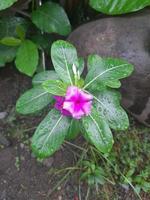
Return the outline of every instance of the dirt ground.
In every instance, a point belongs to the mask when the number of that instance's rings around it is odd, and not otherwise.
[[[0,139],[1,137],[0,148],[0,200],[79,200],[79,192],[81,195],[81,199],[84,200],[87,192],[87,187],[85,183],[81,183],[79,188],[79,173],[74,173],[70,176],[68,175],[67,179],[61,186],[59,183],[66,174],[55,175],[54,170],[57,169],[62,169],[66,167],[74,166],[75,160],[72,147],[65,145],[52,157],[47,159],[42,162],[36,159],[30,150],[29,145],[30,137],[32,134],[34,129],[41,119],[44,114],[42,113],[38,114],[38,116],[32,116],[26,117],[17,115],[14,108],[16,100],[22,92],[31,86],[31,80],[17,72],[16,70],[11,66],[0,69]],[[110,200],[139,200],[132,192],[116,188],[117,193],[117,197],[111,197]],[[102,195],[96,196],[94,189],[88,200],[103,200],[107,199]],[[150,200],[150,197],[143,193],[143,200]],[[51,194],[54,187],[57,189]],[[109,193],[114,191],[106,191]]]

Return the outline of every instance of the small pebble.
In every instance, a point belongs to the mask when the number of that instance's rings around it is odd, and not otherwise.
[[[20,143],[20,147],[23,149],[24,148],[24,144],[22,143]]]
[[[7,112],[0,112],[0,120],[4,119],[7,115]]]
[[[51,167],[54,161],[53,157],[48,157],[50,158],[47,158],[42,161],[43,165],[49,168]]]
[[[62,196],[58,196],[58,200],[62,200]]]
[[[61,190],[61,189],[60,185],[57,189],[57,190]]]

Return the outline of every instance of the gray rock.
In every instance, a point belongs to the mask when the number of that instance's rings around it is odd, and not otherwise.
[[[5,145],[3,146],[7,147],[11,144],[10,143],[5,136],[0,133],[0,145]]]
[[[49,158],[44,159],[42,162],[43,165],[49,168],[52,167],[53,161],[54,163],[54,158],[53,157],[49,157]]]
[[[94,53],[98,54],[102,56],[110,56],[123,58],[134,64],[135,70],[132,76],[122,81],[122,86],[121,90],[123,98],[122,103],[125,108],[141,122],[150,127],[150,13],[145,11],[142,13],[135,14],[119,17],[110,17],[97,20],[86,24],[81,26],[72,32],[68,39],[68,41],[72,42],[76,47],[80,56],[86,57],[90,54]]]
[[[4,119],[7,115],[7,112],[0,112],[0,120]]]

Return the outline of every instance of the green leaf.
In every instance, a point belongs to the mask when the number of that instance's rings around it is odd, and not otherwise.
[[[70,123],[69,118],[62,116],[58,110],[52,109],[40,124],[36,130],[32,139],[32,149],[36,156],[43,158],[47,157],[51,155],[60,148],[60,147],[63,142],[68,131],[68,130]]]
[[[27,30],[28,26],[28,21],[20,17],[16,17],[11,16],[7,17],[2,17],[0,20],[0,40],[4,38],[14,37],[14,38],[18,37],[17,31],[17,27],[21,26],[24,30],[25,31]],[[0,66],[6,65],[5,64],[5,63],[13,61],[14,57],[15,59],[17,49],[19,48],[15,47],[9,47],[2,45],[0,45]]]
[[[70,140],[71,140],[75,139],[80,132],[80,122],[81,121],[77,120],[72,119],[70,125],[68,132],[65,139]]]
[[[12,62],[16,55],[17,48],[15,47],[10,47],[2,45],[0,45],[0,67],[5,65],[5,63]]]
[[[84,89],[87,88],[88,88],[91,90],[98,90],[107,86],[114,88],[120,87],[120,83],[119,80],[123,78],[128,77],[133,71],[133,66],[126,61],[122,60],[123,59],[109,58],[102,58],[97,55],[90,55],[88,58],[88,72],[87,76],[85,80],[85,84]]]
[[[65,96],[67,88],[68,85],[67,85],[61,81],[59,80],[50,80],[46,81],[42,84],[44,89],[51,94],[59,96]]]
[[[91,7],[98,11],[111,15],[121,14],[126,13],[134,12],[138,10],[142,9],[147,6],[150,5],[150,0],[132,0],[134,1],[128,0],[105,0],[107,1],[101,0],[90,0],[90,3]]]
[[[24,32],[26,32],[28,27],[28,21],[23,18],[19,17],[16,17],[11,16],[7,17],[2,17],[0,20],[0,39],[1,39],[5,37],[18,37],[18,27],[20,27],[21,25],[22,29],[24,29]]]
[[[81,56],[78,60],[79,64],[78,70],[79,70],[80,75],[83,73],[84,69],[84,60]]]
[[[5,37],[1,39],[0,42],[2,44],[8,46],[19,46],[21,44],[21,40],[17,38],[11,37]]]
[[[44,50],[48,55],[52,44],[52,43],[57,39],[53,37],[55,36],[51,34],[42,34],[41,32],[37,32],[36,35],[34,35],[30,37],[33,42],[39,47],[37,48]]]
[[[59,79],[58,75],[57,74],[54,70],[46,70],[48,71],[44,71],[39,73],[34,76],[32,80],[32,84],[35,86],[39,85],[48,80],[55,80]]]
[[[80,177],[80,180],[87,180],[90,174],[89,171],[86,171],[82,173]]]
[[[81,78],[78,80],[77,81],[76,86],[80,88],[83,88],[84,84],[84,80]]]
[[[54,67],[56,71],[60,78],[61,79],[65,82],[70,84],[73,85],[74,79],[74,75],[72,69],[73,64],[75,64],[78,69],[78,60],[77,53],[75,47],[71,44],[67,42],[62,40],[58,40],[52,44],[51,51],[51,56]]]
[[[16,28],[16,32],[18,37],[23,41],[25,38],[26,33],[24,27],[20,25],[19,24]]]
[[[113,137],[111,131],[107,122],[104,116],[99,116],[99,115],[96,109],[93,107],[92,111],[90,115],[83,118],[82,117],[82,122],[84,129],[85,133],[84,133],[86,136],[95,147],[100,151],[104,153],[108,153],[111,149],[113,144]]]
[[[15,3],[16,2],[18,1],[16,0],[0,0],[0,10],[3,10],[9,7]]]
[[[29,40],[25,40],[25,42],[24,40],[18,50],[15,62],[17,69],[21,72],[29,76],[31,76],[35,73],[38,63],[38,59],[39,59],[37,46],[31,41]]]
[[[17,101],[16,108],[17,112],[21,113],[22,114],[31,114],[39,111],[49,104],[52,100],[52,96],[41,87],[35,87],[25,92]]]
[[[35,11],[32,14],[32,22],[40,29],[45,32],[50,33],[57,33],[64,36],[69,34],[71,30],[71,26],[68,18],[63,8],[58,4],[52,2],[48,2],[44,4]]]
[[[125,130],[128,128],[129,124],[129,120],[127,115],[123,108],[120,105],[120,101],[121,97],[119,92],[115,91],[116,90],[106,89],[108,90],[103,90],[99,92],[96,97],[97,97],[97,104],[96,106],[100,113],[99,112],[100,117],[102,115],[104,115],[107,120],[110,127],[115,130]]]
[[[140,194],[141,190],[142,189],[140,185],[136,184],[136,185],[134,189],[137,194]]]
[[[146,192],[150,191],[150,182],[148,181],[143,181],[143,184],[142,189]]]

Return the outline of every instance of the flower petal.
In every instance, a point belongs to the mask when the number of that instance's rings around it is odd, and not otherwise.
[[[75,86],[69,86],[67,89],[67,90],[65,98],[66,101],[76,101],[78,99],[79,95],[79,89]]]
[[[94,98],[93,97],[92,95],[85,92],[81,90],[80,89],[80,93],[81,101],[90,101]]]
[[[55,107],[56,109],[61,111],[62,109],[63,104],[65,99],[63,98],[65,97],[57,96],[53,96],[53,97],[56,101],[54,105],[54,109]]]
[[[86,114],[84,112],[79,106],[78,108],[78,110],[75,104],[74,103],[74,102],[69,101],[65,101],[63,105],[63,109],[68,111],[72,116],[72,117],[76,119],[79,119]]]
[[[61,113],[65,116],[72,116],[70,112],[64,109],[62,109]]]
[[[81,109],[77,111],[75,111],[72,113],[72,117],[76,119],[79,119],[85,115],[84,111]]]
[[[85,102],[82,107],[83,110],[86,116],[90,114],[92,106],[92,101],[88,101],[90,102]]]
[[[74,110],[74,102],[68,101],[64,101],[63,105],[63,109],[67,110],[68,111],[72,114],[73,114]]]
[[[61,96],[53,96],[53,97],[56,101],[56,102],[60,103],[60,104],[64,102],[65,98]]]

